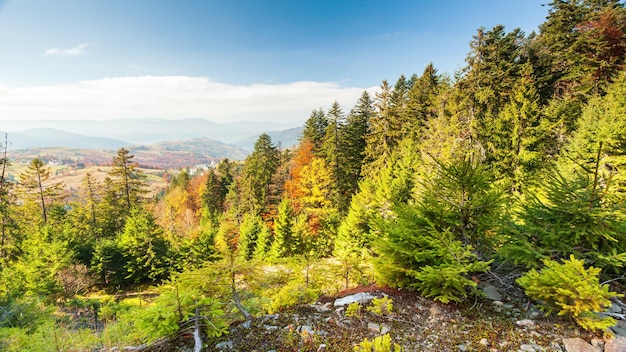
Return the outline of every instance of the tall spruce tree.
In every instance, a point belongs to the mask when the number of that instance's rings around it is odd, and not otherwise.
[[[345,194],[351,196],[344,199],[348,202],[352,195],[356,193],[358,189],[358,184],[362,177],[362,170],[365,156],[366,142],[365,137],[369,130],[369,124],[375,113],[374,102],[366,91],[364,91],[354,107],[347,116],[345,127],[341,130],[343,145],[342,145],[344,177],[345,177],[344,190]],[[347,210],[347,205],[341,205],[340,209]]]
[[[326,131],[330,123],[326,114],[322,109],[317,110],[313,110],[309,118],[305,123],[302,138],[303,140],[306,139],[313,143],[314,149],[316,153],[322,148],[323,142],[325,138],[327,133]]]
[[[114,185],[119,193],[119,196],[122,200],[122,204],[128,215],[135,206],[139,205],[143,197],[147,192],[147,185],[146,180],[147,176],[139,169],[137,163],[133,162],[134,155],[130,154],[129,150],[125,148],[119,148],[113,160],[112,164],[112,168],[109,173]]]
[[[241,198],[240,209],[242,213],[251,212],[262,214],[268,213],[270,186],[274,174],[280,163],[280,152],[273,144],[271,138],[268,134],[264,133],[260,135],[255,144],[253,152],[246,158],[242,171],[241,179]]]
[[[43,225],[47,225],[49,218],[49,212],[50,206],[62,196],[63,183],[59,182],[48,184],[47,182],[50,178],[50,168],[39,158],[35,158],[30,163],[27,169],[20,174],[20,186],[26,200],[36,203],[39,207],[41,220]]]

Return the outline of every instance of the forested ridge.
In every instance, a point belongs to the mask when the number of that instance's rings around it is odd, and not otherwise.
[[[465,67],[450,77],[429,64],[422,73],[383,82],[373,96],[365,91],[348,112],[336,102],[327,110],[312,110],[298,147],[281,150],[266,133],[259,137],[251,154],[242,162],[222,160],[216,168],[195,177],[183,170],[174,177],[166,190],[153,198],[146,197],[146,180],[127,149],[119,149],[108,177],[101,183],[87,175],[80,189],[69,191],[61,184],[49,182],[49,167],[36,158],[14,184],[4,177],[11,160],[5,142],[0,161],[0,350],[61,351],[138,345],[193,330],[193,318],[201,315],[203,339],[220,336],[232,321],[270,313],[360,285],[375,284],[418,291],[424,297],[447,304],[463,302],[481,294],[476,277],[496,266],[521,274],[517,282],[532,300],[541,301],[546,311],[557,313],[590,331],[605,331],[616,319],[599,314],[624,290],[626,255],[626,127],[626,9],[623,2],[611,0],[553,0],[537,34],[499,26],[479,29],[470,42]]]

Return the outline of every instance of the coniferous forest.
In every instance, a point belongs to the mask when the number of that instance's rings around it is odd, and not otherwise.
[[[14,183],[5,176],[12,159],[4,144],[0,165],[0,349],[11,351],[93,350],[148,343],[192,329],[194,317],[203,317],[201,332],[205,340],[225,333],[229,324],[315,300],[345,289],[374,284],[415,291],[425,298],[450,305],[477,300],[479,275],[513,276],[532,301],[589,331],[603,332],[617,321],[600,313],[626,288],[626,7],[617,0],[555,0],[546,6],[547,16],[536,34],[502,27],[480,28],[471,38],[465,66],[451,77],[430,64],[421,72],[382,82],[375,94],[364,92],[349,111],[335,102],[328,110],[312,110],[297,148],[281,149],[265,133],[259,137],[251,154],[243,161],[222,160],[217,167],[197,176],[181,170],[163,192],[148,198],[146,180],[127,149],[120,149],[104,182],[86,175],[81,188],[70,191],[62,184],[49,183],[50,170],[42,160],[34,159]]]

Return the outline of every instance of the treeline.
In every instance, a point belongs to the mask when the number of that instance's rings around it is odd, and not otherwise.
[[[300,144],[295,149],[279,150],[266,133],[260,136],[252,153],[242,162],[223,160],[215,169],[195,178],[183,171],[174,178],[168,190],[153,201],[143,198],[145,183],[127,150],[120,149],[109,178],[101,184],[87,176],[78,197],[63,198],[60,186],[46,183],[46,167],[35,159],[16,185],[7,182],[3,172],[1,187],[1,299],[8,304],[24,297],[40,297],[50,302],[99,288],[111,291],[129,289],[143,284],[176,283],[199,300],[211,291],[188,274],[223,275],[230,299],[245,316],[252,306],[265,311],[314,297],[311,269],[318,262],[332,263],[325,275],[345,287],[372,282],[413,289],[442,302],[459,301],[477,292],[472,275],[487,271],[494,261],[527,269],[580,263],[602,269],[604,279],[623,286],[626,255],[625,169],[626,165],[626,10],[622,2],[606,0],[554,0],[538,33],[525,34],[517,28],[509,32],[502,26],[479,30],[470,43],[467,65],[452,77],[440,74],[429,64],[420,75],[401,76],[393,85],[384,80],[374,97],[365,92],[348,112],[335,102],[327,111],[314,110],[307,121]],[[272,291],[269,305],[245,303],[245,278],[262,277],[257,269],[271,266],[276,270],[295,262],[302,266],[288,275],[304,271],[307,275],[296,285],[265,283]],[[587,329],[606,328],[608,322],[594,315],[591,307],[580,324]],[[561,283],[523,280],[519,283],[530,292],[533,287]],[[576,274],[561,275],[576,282],[587,274],[582,265]],[[583,286],[588,294],[596,286],[592,279]],[[4,171],[9,160],[5,154],[2,163]]]

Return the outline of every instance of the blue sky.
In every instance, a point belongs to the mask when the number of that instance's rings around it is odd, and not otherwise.
[[[528,34],[544,21],[549,9],[536,0],[361,1],[249,0],[71,0],[0,0],[0,119],[102,119],[152,117],[167,118],[202,117],[216,121],[267,119],[302,122],[312,109],[329,106],[336,99],[347,111],[364,89],[374,89],[384,78],[393,82],[402,74],[420,73],[430,61],[442,72],[452,73],[463,66],[471,38],[478,28],[504,24],[508,30],[519,27]]]

